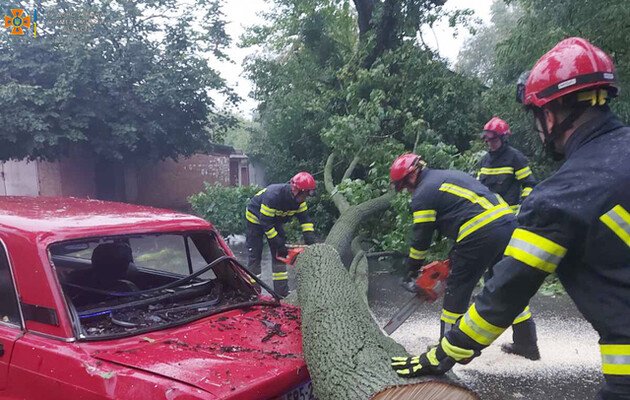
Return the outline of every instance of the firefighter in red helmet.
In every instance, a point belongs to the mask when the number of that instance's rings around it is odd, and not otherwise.
[[[540,184],[523,203],[518,219],[519,227],[515,230],[505,251],[505,256],[495,267],[495,273],[471,307],[435,348],[416,358],[397,358],[391,361],[399,375],[408,377],[426,374],[441,374],[450,369],[455,362],[466,363],[478,355],[504,331],[537,291],[547,275],[555,272],[577,307],[598,333],[605,384],[597,396],[604,400],[630,400],[630,318],[630,226],[630,169],[627,164],[630,157],[630,128],[621,123],[608,107],[608,103],[619,91],[612,59],[602,50],[582,38],[570,38],[562,41],[539,59],[532,69],[524,85],[519,86],[517,95],[526,108],[533,113],[539,137],[547,151],[555,158],[563,158],[564,162],[557,172]]]
[[[518,211],[519,203],[531,193],[536,183],[527,159],[520,151],[509,145],[507,140],[511,134],[510,128],[507,122],[495,116],[484,126],[482,137],[488,148],[488,153],[480,160],[477,178],[492,191],[502,196],[514,211]]]
[[[440,323],[440,339],[448,331],[468,307],[473,290],[482,275],[499,260],[516,225],[515,215],[504,200],[472,177],[460,171],[432,169],[428,168],[420,156],[413,154],[403,154],[394,161],[390,170],[390,179],[397,192],[406,189],[412,193],[411,206],[413,214],[413,235],[407,261],[408,271],[402,285],[410,291],[415,291],[415,281],[423,264],[435,230],[455,242],[449,254],[451,271],[447,280]],[[514,342],[503,346],[501,350],[533,360],[540,359],[535,326],[529,307],[524,306],[521,313],[513,319]]]
[[[309,215],[306,201],[307,197],[315,195],[316,183],[314,178],[309,172],[298,172],[287,184],[272,184],[263,189],[250,199],[246,212],[247,223],[248,227],[246,241],[249,255],[248,264],[248,269],[255,274],[260,276],[263,245],[263,237],[267,238],[272,256],[272,278],[275,292],[284,298],[289,292],[287,267],[285,263],[279,261],[276,257],[286,257],[288,253],[285,243],[285,236],[283,224],[295,216],[300,222],[305,244],[311,244],[315,243],[314,225]]]

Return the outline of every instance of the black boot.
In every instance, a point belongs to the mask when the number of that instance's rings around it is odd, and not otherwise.
[[[520,356],[526,358],[530,360],[540,360],[540,355],[539,350],[537,344],[526,346],[514,343],[505,343],[500,346],[502,351],[508,354],[512,354]]]
[[[532,317],[526,320],[512,326],[513,330],[513,339],[514,343],[503,344],[500,349],[505,353],[518,355],[531,360],[540,360],[540,355],[537,343],[536,325]]]

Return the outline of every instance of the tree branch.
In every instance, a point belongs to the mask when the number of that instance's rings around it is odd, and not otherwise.
[[[345,172],[342,178],[342,181],[350,178],[360,158],[359,155],[356,155],[353,159],[348,167]]]
[[[334,184],[332,176],[335,154],[331,153],[328,158],[326,164],[324,168],[324,181],[325,187],[337,209],[342,214],[351,206],[341,193],[340,194]]]
[[[357,11],[358,17],[359,34],[361,39],[363,39],[365,35],[371,28],[371,21],[373,12],[374,4],[374,0],[353,0]]]

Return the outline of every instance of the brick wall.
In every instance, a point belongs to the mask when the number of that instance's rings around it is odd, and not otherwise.
[[[204,189],[204,182],[213,183],[219,183],[226,186],[230,185],[229,166],[230,159],[228,154],[215,154],[211,155],[199,154],[187,158],[183,158],[176,162],[170,159],[156,163],[140,165],[137,170],[137,198],[135,202],[146,205],[183,210],[190,209],[186,199],[191,195]]]

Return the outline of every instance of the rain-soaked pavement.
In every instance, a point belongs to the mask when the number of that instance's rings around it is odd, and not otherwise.
[[[580,314],[567,296],[554,297],[537,295],[530,304],[537,324],[541,361],[531,361],[512,355],[505,354],[500,351],[500,344],[512,340],[510,329],[468,366],[455,366],[455,373],[484,400],[508,400],[512,399],[533,400],[584,400],[593,399],[602,381],[600,370],[600,358],[597,344],[598,336]],[[373,263],[370,267],[370,280],[369,297],[370,305],[378,323],[383,326],[400,306],[409,298],[410,294],[402,291],[398,286],[399,278],[384,264]],[[439,334],[440,303],[424,306],[391,336],[413,354],[420,354],[427,346],[436,342]],[[263,261],[263,280],[271,284],[271,277],[268,250],[265,250]],[[244,244],[238,241],[230,244],[239,260],[246,261]],[[290,283],[293,284],[293,271],[290,270]]]

